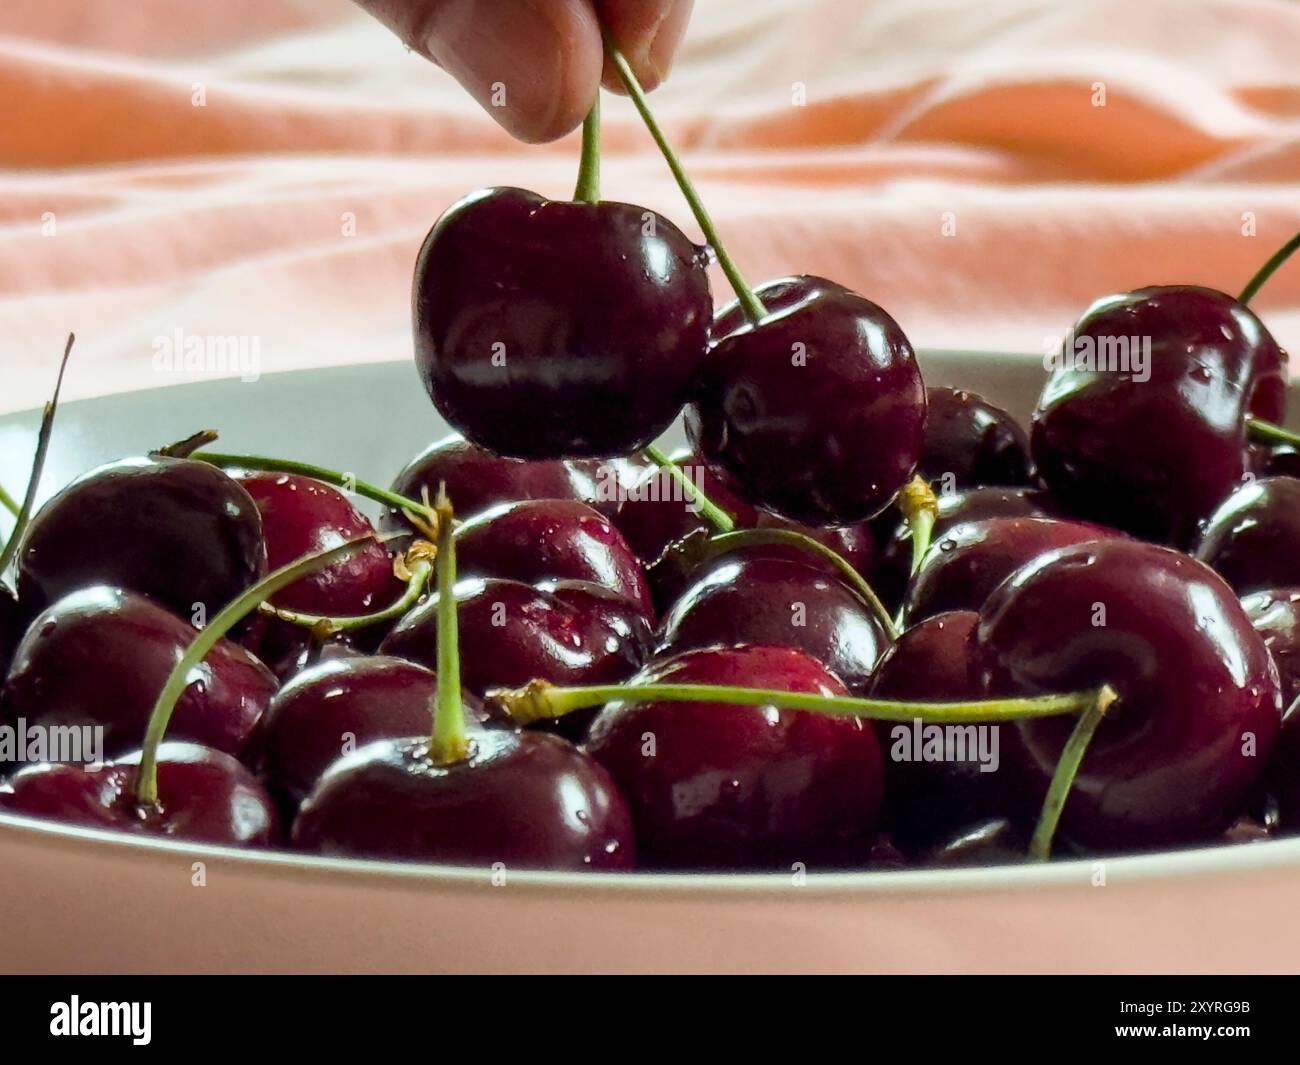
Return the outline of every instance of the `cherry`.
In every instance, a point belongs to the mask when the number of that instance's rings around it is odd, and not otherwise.
[[[939,541],[958,525],[992,518],[1015,517],[1062,517],[1058,504],[1046,493],[1038,489],[994,487],[989,486],[937,495],[938,514],[931,534],[933,543]],[[893,607],[900,605],[909,580],[913,553],[911,529],[906,522],[894,520],[888,537],[881,548],[873,577],[873,585],[884,602]]]
[[[758,555],[745,551],[726,556],[704,570],[664,617],[659,630],[658,653],[668,655],[714,645],[765,644],[793,647],[822,662],[852,690],[863,690],[875,663],[890,641],[881,619],[866,601],[842,581],[802,561]]]
[[[1059,826],[1065,837],[1083,847],[1116,849],[1200,841],[1223,831],[1244,807],[1258,781],[1278,732],[1282,708],[1278,674],[1264,643],[1228,586],[1205,565],[1170,549],[1114,538],[1067,547],[1041,557],[1008,578],[985,602],[974,646],[975,667],[990,693],[1028,693],[1108,682],[1120,699],[1098,730],[1081,764]],[[1057,724],[1041,721],[1018,724],[1027,778],[1040,784],[1052,773],[1066,736]]]
[[[630,676],[644,663],[653,640],[649,620],[628,599],[598,586],[581,582],[561,582],[537,587],[508,579],[463,580],[455,589],[462,640],[459,664],[466,689],[480,696],[490,688],[519,685],[537,677],[564,684],[615,683]],[[431,666],[435,666],[440,596],[432,596],[401,620],[381,644],[380,652]]]
[[[66,486],[32,518],[18,556],[18,596],[30,617],[63,595],[91,584],[107,584],[150,596],[186,618],[199,606],[214,612],[266,573],[266,549],[257,508],[245,489],[219,469],[197,460],[157,456],[127,459],[94,469]]]
[[[1244,304],[1221,292],[1193,286],[1163,286],[1107,297],[1094,303],[1075,326],[1065,354],[1074,358],[1089,345],[1101,357],[1150,343],[1146,366],[1130,373],[1062,364],[1052,372],[1033,418],[1032,452],[1041,476],[1066,507],[1084,518],[1116,526],[1141,537],[1181,545],[1240,481],[1245,470],[1246,417],[1277,421],[1284,402],[1286,356],[1260,321]]]
[[[103,754],[111,759],[142,744],[151,711],[167,678],[195,637],[194,628],[140,593],[96,585],[65,596],[35,619],[17,648],[3,695],[8,716],[47,726],[103,726]],[[277,687],[274,676],[256,659],[236,643],[222,639],[196,670],[176,709],[173,735],[239,756]]]
[[[553,201],[519,188],[495,188],[474,193],[450,207],[430,230],[417,258],[413,298],[416,360],[424,384],[440,413],[467,438],[499,454],[531,459],[624,454],[649,444],[672,424],[706,353],[712,302],[703,253],[668,220],[630,203]]]
[[[327,768],[346,752],[376,740],[412,736],[428,730],[432,722],[431,709],[437,686],[436,674],[418,664],[387,656],[361,657],[330,657],[296,675],[273,699],[257,730],[256,742],[258,771],[273,793],[284,798],[289,809],[296,809]],[[468,696],[464,701],[471,725],[485,725],[494,720],[478,700]]]
[[[153,808],[141,808],[133,790],[142,754],[138,750],[99,764],[35,763],[23,766],[0,787],[0,809],[13,813],[58,820],[97,828],[157,835],[210,843],[244,846],[271,846],[280,840],[279,820],[270,796],[254,776],[232,756],[211,748],[188,742],[166,742],[159,749],[157,765],[158,782],[167,800]]]
[[[457,533],[457,550],[462,571],[467,576],[497,577],[532,583],[547,581],[589,581],[624,596],[650,618],[654,618],[654,605],[641,563],[611,521],[584,504],[569,500],[526,500],[487,510],[463,523]]]
[[[950,492],[958,488],[998,485],[1018,486],[1031,484],[1031,466],[1028,435],[1009,413],[974,392],[944,387],[928,387],[924,445],[918,472],[935,486],[936,491]]]
[[[25,629],[24,618],[16,596],[6,585],[0,582],[0,677],[7,675],[14,651]]]
[[[1010,808],[1006,745],[1014,737],[1014,729],[997,725],[983,726],[996,734],[998,765],[987,757],[981,759],[976,730],[963,729],[962,740],[975,739],[961,752],[944,745],[941,758],[918,757],[913,735],[916,727],[882,724],[877,729],[886,761],[886,820],[897,843],[911,855],[942,845],[943,837],[965,830],[972,821],[1003,814]],[[874,698],[956,701],[978,698],[983,693],[978,678],[972,675],[973,639],[980,617],[972,611],[956,611],[932,616],[906,630],[879,661],[871,678],[870,693]]]
[[[461,695],[458,607],[454,593],[456,543],[450,505],[443,493],[439,498],[437,687],[432,735],[378,740],[333,763],[303,802],[291,832],[296,846],[323,853],[371,857],[419,859],[502,868],[625,869],[635,863],[629,808],[606,771],[574,745],[552,734],[467,729]]]
[[[949,837],[933,846],[921,859],[921,864],[932,867],[962,867],[1020,863],[1026,861],[1024,832],[1016,823],[1006,817],[991,817],[969,823],[954,831]]]
[[[995,518],[953,526],[934,542],[913,577],[903,603],[903,615],[908,625],[949,610],[979,610],[990,593],[1011,573],[1040,556],[1061,547],[1121,534],[1098,525],[1042,518]]]
[[[589,503],[596,502],[599,484],[591,463],[572,460],[522,460],[497,456],[455,434],[433,444],[410,461],[393,482],[393,491],[413,499],[434,498],[441,483],[450,497],[456,500],[458,513],[463,518],[470,518],[494,506],[526,499],[574,499]],[[385,531],[408,530],[411,526],[398,508],[389,508],[379,523]]]
[[[754,291],[768,313],[756,321],[741,321],[739,307],[724,309],[713,329],[714,345],[685,414],[688,438],[714,474],[744,500],[806,525],[846,525],[866,520],[883,510],[912,475],[922,451],[926,403],[924,385],[910,344],[895,321],[874,304],[838,284],[813,276],[772,281]]]
[[[1300,477],[1300,451],[1294,445],[1284,444],[1270,448],[1260,444],[1251,444],[1252,449],[1258,449],[1258,460],[1252,468],[1258,477],[1275,476]]]
[[[1242,598],[1242,605],[1256,630],[1264,640],[1278,669],[1282,687],[1283,703],[1288,709],[1288,716],[1283,728],[1289,727],[1292,706],[1300,695],[1300,588],[1290,587],[1257,592]]]
[[[1269,477],[1243,485],[1225,499],[1204,524],[1195,548],[1195,556],[1213,568],[1231,584],[1239,595],[1289,585],[1300,585],[1300,481],[1289,477]]]
[[[828,718],[805,712],[705,703],[614,703],[604,708],[593,723],[587,750],[611,772],[631,804],[642,863],[657,868],[790,868],[796,864],[843,865],[862,861],[870,848],[882,794],[882,758],[871,726],[854,718]],[[843,684],[811,656],[789,647],[746,646],[692,651],[651,665],[633,682],[738,684],[831,695],[845,694]]]

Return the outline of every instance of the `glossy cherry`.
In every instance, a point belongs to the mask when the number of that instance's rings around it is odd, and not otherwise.
[[[155,808],[141,809],[133,790],[140,758],[138,750],[99,764],[35,763],[22,767],[0,786],[0,808],[7,812],[92,827],[233,846],[268,846],[280,842],[280,824],[272,798],[249,770],[228,754],[192,742],[166,742],[159,747],[158,778],[163,801]]]
[[[1205,523],[1195,547],[1195,556],[1221,574],[1240,595],[1267,589],[1300,584],[1300,480],[1289,477],[1268,477],[1242,485],[1222,502]]]
[[[882,795],[882,759],[873,729],[861,720],[758,707],[673,702],[611,703],[595,718],[587,748],[611,773],[630,802],[642,864],[659,868],[767,869],[788,871],[799,863],[809,867],[862,863],[871,848]],[[788,647],[745,646],[694,651],[651,664],[636,682],[740,685],[833,695],[845,693],[842,683],[814,658]]]
[[[375,740],[408,737],[428,732],[432,721],[431,705],[437,690],[436,673],[415,663],[389,656],[333,657],[306,669],[286,684],[272,701],[259,726],[256,738],[256,766],[272,792],[296,809],[330,765],[345,754]],[[469,724],[483,726],[495,720],[476,698],[466,695],[463,700]]]
[[[210,616],[266,573],[266,551],[258,509],[244,488],[221,470],[198,460],[160,457],[126,459],[95,469],[72,482],[41,508],[28,527],[17,559],[18,597],[30,617],[66,593],[93,584],[107,584],[146,594],[187,618],[201,605]]]
[[[903,605],[904,620],[910,625],[931,616],[954,610],[979,610],[990,593],[1011,573],[1038,557],[1058,548],[1123,534],[1099,525],[1043,518],[995,518],[955,525],[935,539],[910,583]]]
[[[616,683],[633,674],[644,662],[651,644],[651,628],[646,618],[625,598],[600,587],[580,582],[563,582],[537,587],[509,579],[465,580],[456,585],[459,619],[462,684],[470,691],[480,695],[491,688],[519,686],[537,677],[558,684]],[[380,651],[435,668],[438,596],[432,595],[398,623],[382,643]]]
[[[1223,831],[1244,808],[1260,778],[1279,730],[1283,703],[1277,670],[1264,643],[1229,587],[1206,566],[1177,551],[1114,537],[1066,548],[1041,557],[1010,576],[985,603],[975,642],[975,665],[990,694],[1025,694],[1082,689],[1108,682],[1120,697],[1092,739],[1063,812],[1059,830],[1067,840],[1088,848],[1111,850],[1206,840]],[[1063,719],[1018,724],[1029,796],[1041,796],[1072,725]]]
[[[529,499],[574,499],[589,503],[597,502],[601,471],[598,463],[570,460],[522,460],[499,456],[455,434],[435,442],[409,462],[392,483],[392,491],[411,499],[434,498],[440,485],[445,485],[449,497],[456,501],[457,514],[462,519],[468,519],[494,506]],[[412,528],[401,513],[389,508],[379,523],[386,532]]]
[[[0,582],[0,682],[7,673],[14,651],[25,629],[25,622],[15,594],[5,585]]]
[[[477,191],[446,210],[427,236],[416,262],[413,301],[416,361],[427,390],[441,414],[467,438],[499,454],[521,458],[596,457],[628,453],[654,441],[676,419],[706,352],[712,304],[704,254],[668,220],[631,204],[554,201],[515,187]]]
[[[570,500],[526,500],[490,509],[465,522],[457,532],[457,552],[462,576],[497,577],[531,583],[547,581],[584,581],[599,585],[627,598],[649,618],[654,618],[654,605],[641,562],[610,520],[584,504]]]
[[[663,656],[716,645],[763,644],[796,648],[821,662],[854,691],[863,691],[874,665],[890,641],[879,618],[859,595],[845,583],[804,562],[739,552],[723,558],[705,569],[663,618],[658,635],[658,653]]]
[[[1286,356],[1253,312],[1227,294],[1191,285],[1144,288],[1095,301],[1075,326],[1064,353],[1072,358],[1052,371],[1033,418],[1032,451],[1040,475],[1067,507],[1081,517],[1122,528],[1146,539],[1185,545],[1199,523],[1235,488],[1245,471],[1246,417],[1252,415],[1274,423],[1281,417],[1284,399]],[[1091,368],[1076,361],[1091,352],[1114,363],[1118,352],[1129,351],[1131,372]],[[1149,344],[1145,373],[1131,361]]]
[[[1257,592],[1242,598],[1242,605],[1256,630],[1264,640],[1278,669],[1282,689],[1284,706],[1288,707],[1288,720],[1291,716],[1290,709],[1300,695],[1300,588],[1290,587]]]
[[[17,648],[4,693],[7,716],[46,726],[103,726],[104,755],[110,759],[143,744],[146,723],[168,676],[196,635],[192,627],[142,594],[96,585],[65,596],[36,618]],[[197,669],[177,706],[169,736],[202,744],[239,756],[278,686],[273,675],[241,646],[223,638]]]
[[[918,862],[924,866],[938,868],[980,866],[1024,863],[1027,859],[1027,839],[1023,828],[1016,822],[1005,817],[990,817],[973,821],[958,828],[923,854]]]
[[[997,764],[990,758],[992,739],[986,740],[981,760],[977,729],[962,728],[961,741],[975,740],[961,750],[947,745],[925,747],[927,738],[922,731],[920,747],[914,741],[915,726],[879,723],[876,727],[886,761],[885,821],[898,844],[911,856],[945,844],[945,837],[959,833],[975,820],[1002,815],[1011,809],[1005,744],[1014,737],[1014,727],[997,725],[984,726],[997,741]],[[879,661],[870,681],[869,695],[879,698],[943,702],[982,698],[982,685],[972,673],[973,641],[980,617],[972,611],[955,611],[930,617],[905,631]]]
[[[713,347],[686,412],[688,437],[709,468],[744,500],[809,526],[861,523],[884,509],[914,472],[924,443],[925,391],[913,350],[899,326],[881,308],[838,284],[813,276],[772,281],[755,290],[769,313],[757,323],[748,323],[734,306],[723,311],[713,326]]]
[[[1028,434],[1009,413],[974,392],[946,387],[929,387],[927,391],[925,443],[917,471],[932,484],[936,493],[981,486],[1023,486],[1032,483]]]

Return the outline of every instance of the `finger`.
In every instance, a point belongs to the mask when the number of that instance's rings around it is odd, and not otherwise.
[[[530,143],[556,139],[578,126],[594,101],[603,61],[599,26],[589,0],[356,0],[360,5],[391,28],[409,47],[443,67],[511,134]]]
[[[683,39],[693,7],[693,0],[595,0],[601,21],[629,62],[645,90],[650,91],[666,79],[677,51]],[[603,84],[611,90],[622,92],[622,85],[612,65],[606,62],[603,72]]]

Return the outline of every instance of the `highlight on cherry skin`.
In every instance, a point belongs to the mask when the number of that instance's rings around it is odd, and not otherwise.
[[[1099,296],[1074,324],[1025,422],[993,396],[925,379],[904,322],[863,292],[790,263],[788,276],[749,285],[620,55],[610,57],[678,184],[703,246],[667,216],[605,197],[599,179],[599,105],[587,121],[572,200],[504,186],[468,193],[435,221],[416,259],[412,289],[415,365],[433,406],[457,432],[430,434],[404,467],[355,474],[315,464],[309,439],[295,456],[216,452],[214,430],[88,470],[37,507],[29,489],[0,555],[0,813],[93,829],[329,856],[601,875],[626,871],[867,872],[1047,861],[1193,847],[1258,845],[1300,831],[1300,440],[1284,429],[1286,356],[1249,300],[1286,256],[1275,256],[1237,296],[1185,283]],[[33,444],[33,487],[56,429],[57,390]],[[708,269],[715,262],[735,298],[715,313]],[[1133,360],[1111,365],[1095,355],[1137,335]],[[675,423],[685,427],[686,450],[661,443]]]

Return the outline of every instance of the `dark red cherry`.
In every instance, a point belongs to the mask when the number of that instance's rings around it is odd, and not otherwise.
[[[1282,687],[1284,705],[1290,709],[1300,695],[1300,588],[1292,587],[1256,592],[1242,598],[1242,605],[1255,628],[1264,640],[1278,669]]]
[[[4,691],[8,716],[47,726],[103,726],[103,754],[111,759],[142,744],[148,718],[168,676],[196,636],[192,627],[142,594],[97,585],[65,596],[35,619],[18,646]],[[277,688],[275,677],[241,646],[223,638],[194,672],[177,705],[168,733],[172,738],[189,740],[238,756]]]
[[[413,299],[416,362],[427,389],[442,416],[469,439],[497,453],[521,458],[596,457],[627,453],[651,443],[675,421],[706,352],[712,302],[703,254],[670,221],[638,206],[607,201],[595,204],[549,200],[519,188],[500,188],[478,191],[447,209],[428,234],[416,262]]]
[[[142,810],[135,801],[134,788],[141,751],[128,752],[111,761],[94,764],[62,763],[33,763],[23,767],[0,786],[0,810],[95,828],[165,836],[190,841],[239,846],[268,846],[280,842],[280,823],[271,797],[250,771],[228,754],[194,743],[168,741],[159,746],[157,766],[160,803],[157,809]]]
[[[327,659],[293,677],[273,699],[258,728],[256,740],[258,770],[272,792],[285,799],[289,808],[296,808],[331,764],[342,756],[375,740],[407,737],[429,731],[432,726],[432,701],[437,691],[437,675],[419,664],[388,656]],[[468,725],[484,725],[494,720],[477,699],[466,693],[463,701]]]
[[[1279,445],[1270,448],[1259,444],[1251,444],[1258,458],[1252,469],[1258,477],[1273,476],[1300,477],[1300,451],[1290,445]]]
[[[1081,517],[1122,528],[1143,538],[1184,545],[1201,522],[1235,488],[1245,471],[1245,419],[1249,414],[1276,422],[1283,412],[1286,356],[1253,312],[1227,294],[1190,285],[1147,288],[1098,300],[1083,315],[1065,344],[1066,362],[1051,373],[1032,421],[1032,452],[1040,475],[1065,506]],[[1079,360],[1090,353],[1113,368],[1128,353],[1128,371],[1090,368]]]
[[[995,518],[1032,517],[1062,517],[1059,505],[1043,490],[1027,488],[982,487],[937,495],[938,513],[932,533],[932,542],[940,540],[958,525]],[[911,529],[898,517],[892,531],[882,546],[872,581],[874,589],[888,606],[896,608],[901,604],[910,573],[912,558]]]
[[[989,817],[962,826],[935,845],[921,857],[920,864],[931,867],[962,867],[1013,864],[1027,861],[1028,839],[1020,825],[1006,817]]]
[[[98,468],[73,481],[41,508],[26,531],[17,562],[19,599],[30,617],[69,591],[94,584],[107,584],[146,594],[188,619],[200,605],[210,616],[266,573],[266,552],[260,518],[251,497],[235,480],[208,463],[187,459],[150,457],[126,459]]]
[[[253,499],[262,520],[269,568],[274,570],[308,555],[373,532],[371,523],[339,489],[308,477],[276,472],[241,472],[235,477]],[[384,546],[373,542],[281,590],[271,599],[274,605],[290,610],[332,617],[360,615],[381,609],[400,596],[404,588],[394,574],[392,560]]]
[[[773,708],[675,702],[611,703],[600,712],[591,728],[588,751],[611,772],[631,806],[642,864],[661,868],[786,869],[791,867],[861,864],[872,846],[882,791],[881,754],[869,722]],[[844,685],[813,658],[791,647],[746,646],[695,651],[651,664],[635,682],[722,684],[843,696]]]
[[[1062,815],[1059,836],[1085,848],[1113,850],[1207,840],[1220,833],[1243,811],[1262,775],[1279,729],[1282,707],[1278,674],[1266,646],[1227,584],[1203,564],[1174,550],[1114,537],[1065,548],[1042,557],[1012,575],[986,601],[975,643],[975,664],[991,694],[1033,694],[1082,690],[1109,683],[1120,696],[1092,739]],[[1043,719],[1018,725],[1031,798],[1041,798],[1073,723],[1067,719]]]
[[[1194,551],[1196,557],[1220,573],[1240,595],[1267,589],[1300,584],[1300,480],[1287,477],[1269,477],[1243,485],[1224,500],[1205,523]]]
[[[903,605],[904,620],[910,625],[931,616],[954,610],[979,610],[990,593],[1011,573],[1038,557],[1058,548],[1122,534],[1099,525],[1043,518],[995,518],[953,526],[935,540],[910,583]]]
[[[876,726],[886,764],[885,819],[898,845],[913,856],[935,846],[942,847],[944,838],[967,828],[971,822],[1007,812],[1011,787],[1008,780],[1006,743],[1014,741],[1014,729],[997,725],[948,728],[941,726],[881,722]],[[980,617],[972,611],[957,611],[930,617],[905,631],[879,661],[871,679],[869,695],[886,700],[961,701],[981,698],[984,692],[977,677],[972,676],[973,638]]]
[[[428,739],[379,740],[334,763],[304,802],[292,828],[294,846],[324,854],[428,861],[448,864],[515,869],[584,870],[626,870],[635,866],[636,849],[628,806],[607,772],[578,748],[556,735],[497,730],[474,733],[472,754],[464,761],[439,767],[428,758]]]
[[[840,285],[810,276],[769,282],[756,291],[770,313],[756,325],[737,320],[737,311],[726,309],[713,329],[714,344],[686,412],[687,433],[694,447],[713,472],[746,501],[807,525],[844,525],[864,521],[884,509],[913,474],[924,444],[925,390],[911,345],[897,324],[881,308]]]
[[[4,584],[0,583],[0,679],[6,675],[15,649],[25,629],[25,622],[15,594]]]
[[[584,504],[570,500],[526,500],[494,508],[466,521],[457,531],[458,572],[464,576],[499,577],[533,584],[545,581],[584,581],[600,585],[629,599],[649,618],[654,618],[654,606],[641,562],[610,520]]]
[[[454,500],[458,517],[466,519],[494,506],[526,499],[573,499],[591,503],[597,499],[599,470],[592,469],[590,464],[571,460],[521,460],[499,456],[454,434],[433,444],[414,458],[398,475],[392,485],[393,491],[419,502],[426,493],[430,501],[436,498],[440,483],[445,485],[449,498]],[[390,507],[379,524],[386,531],[410,530],[411,526],[399,512]]]
[[[726,556],[704,570],[664,617],[659,630],[658,653],[663,656],[716,645],[763,644],[793,647],[822,662],[852,690],[861,691],[866,685],[872,669],[889,642],[881,621],[863,599],[845,583],[804,562],[741,552]]]
[[[944,387],[929,387],[927,391],[927,405],[924,448],[917,471],[931,483],[936,493],[981,486],[1020,486],[1031,484],[1031,466],[1028,435],[1009,413],[974,392]]]
[[[456,585],[462,684],[478,696],[491,688],[520,686],[535,678],[565,685],[616,683],[627,678],[643,664],[652,639],[648,620],[625,598],[600,587],[579,582],[563,582],[537,588],[511,579],[464,580]],[[436,668],[437,598],[435,593],[405,616],[384,640],[380,651]]]

